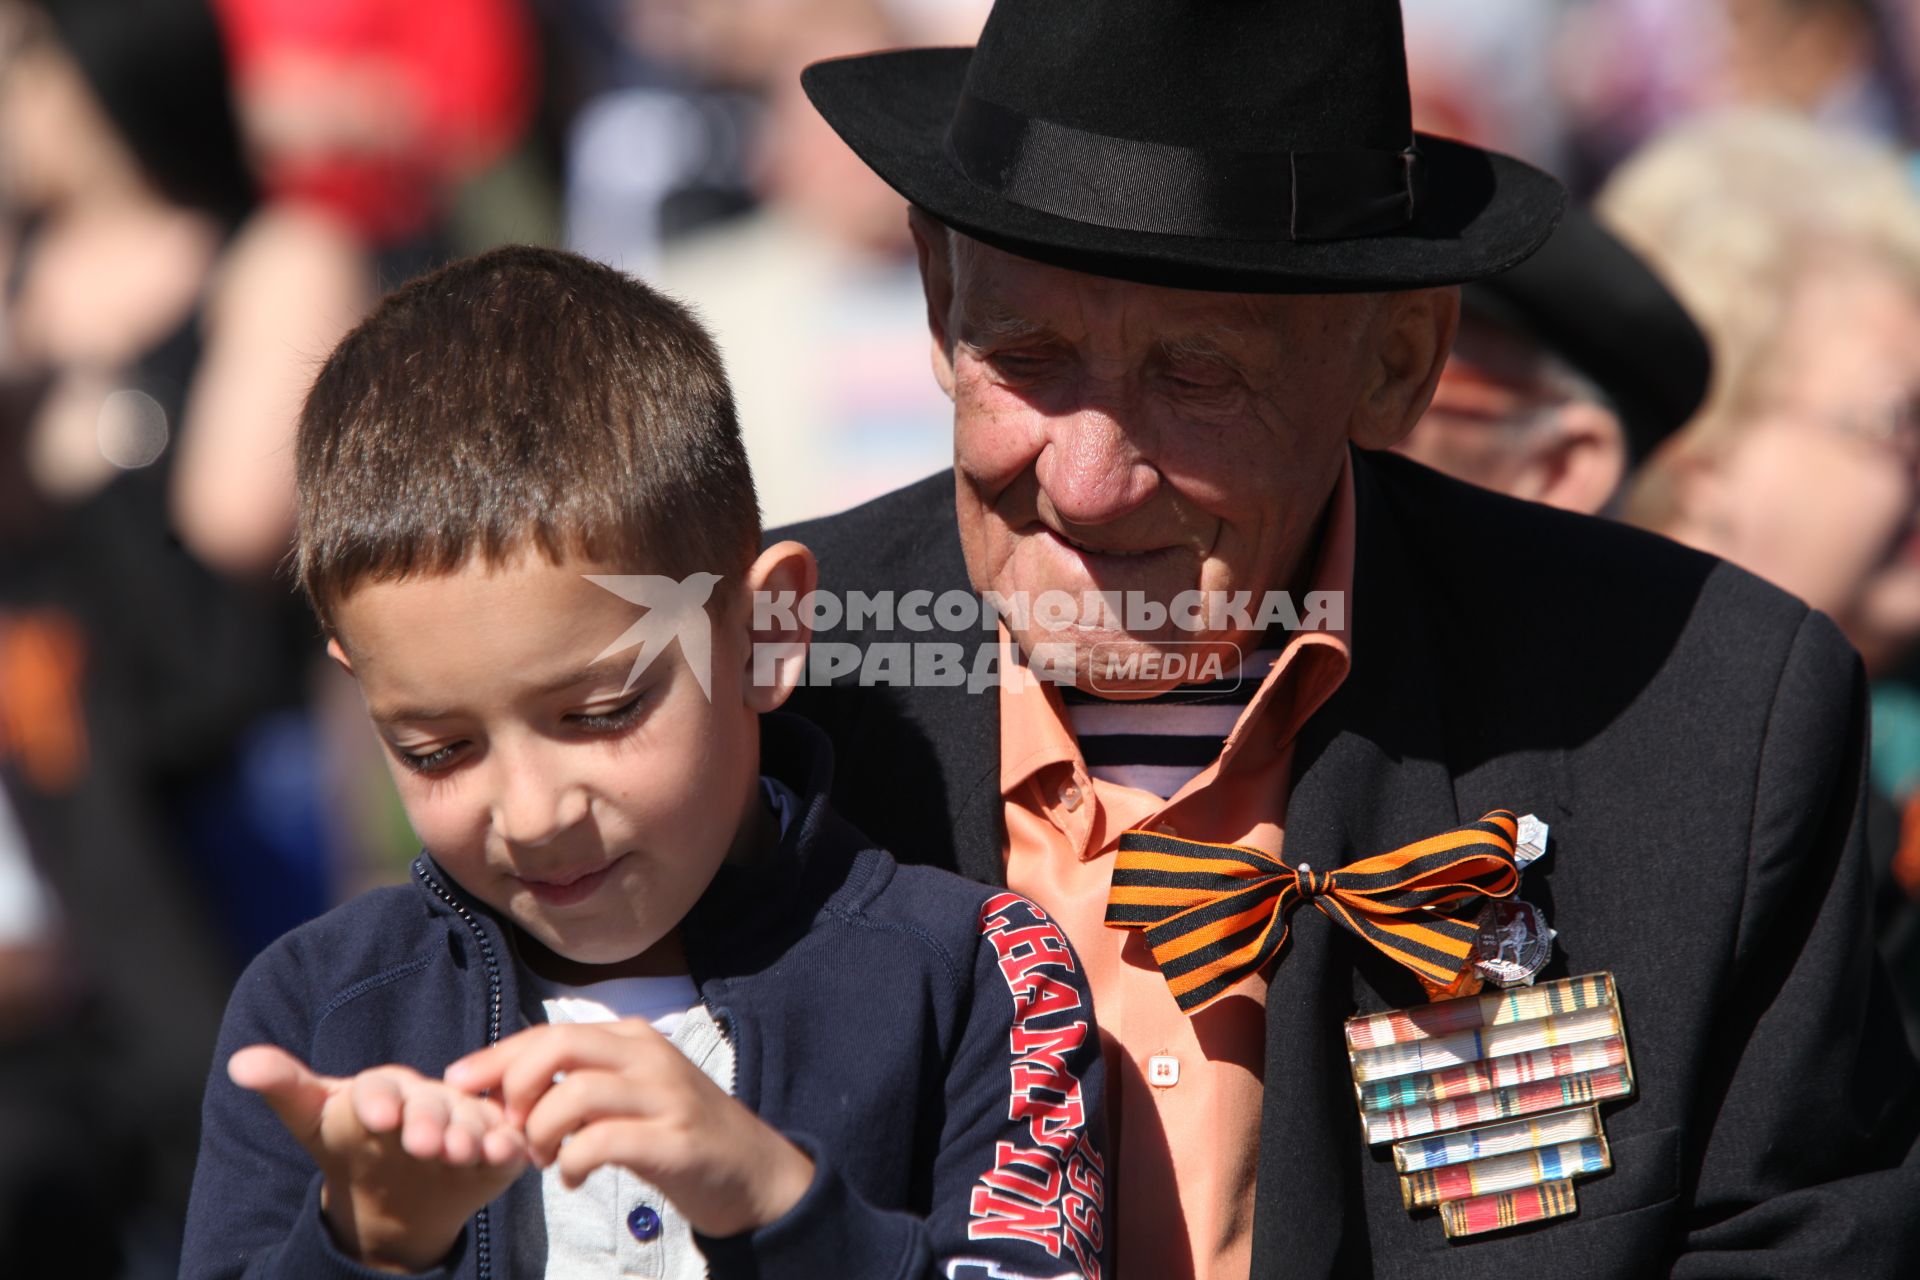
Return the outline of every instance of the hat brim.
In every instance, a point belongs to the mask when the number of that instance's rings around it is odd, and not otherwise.
[[[1522,261],[1547,239],[1565,206],[1566,192],[1550,175],[1513,158],[1449,139],[1417,134],[1425,172],[1425,191],[1413,222],[1401,230],[1341,240],[1308,241],[1199,238],[1111,228],[1073,220],[1024,206],[974,184],[950,160],[943,145],[973,51],[967,47],[892,51],[816,63],[803,73],[803,86],[818,110],[860,158],[903,197],[951,228],[1013,254],[1086,273],[1170,287],[1240,292],[1302,293],[1384,291],[1464,283],[1503,271]]]

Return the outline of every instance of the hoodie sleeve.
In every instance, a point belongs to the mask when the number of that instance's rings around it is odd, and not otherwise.
[[[1091,997],[1064,933],[1040,908],[1016,894],[1001,891],[984,903],[959,1038],[947,1067],[939,1142],[931,1180],[931,1212],[925,1217],[878,1208],[859,1195],[804,1136],[791,1135],[816,1160],[815,1182],[784,1218],[746,1236],[701,1241],[714,1280],[782,1280],[835,1274],[886,1280],[1096,1280],[1105,1275],[1105,1184],[1103,1068]]]
[[[365,1267],[340,1251],[322,1219],[319,1202],[321,1177],[314,1163],[260,1097],[231,1083],[225,1063],[239,1049],[259,1042],[276,1044],[308,1061],[311,1056],[311,1002],[295,950],[284,939],[257,958],[237,983],[222,1024],[203,1105],[201,1141],[188,1209],[180,1273],[182,1280],[295,1280],[379,1280],[387,1274]],[[450,1274],[443,1268],[419,1274],[438,1280]],[[450,1267],[467,1245],[464,1234]]]

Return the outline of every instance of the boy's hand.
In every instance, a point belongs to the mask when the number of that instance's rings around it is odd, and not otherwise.
[[[460,1093],[403,1066],[375,1067],[350,1078],[319,1076],[290,1054],[274,1046],[256,1045],[237,1051],[227,1065],[233,1083],[260,1094],[323,1171],[322,1209],[338,1245],[349,1255],[378,1270],[419,1271],[437,1265],[457,1241],[467,1219],[511,1184],[526,1164],[525,1137],[507,1123],[498,1103]]]
[[[523,1125],[532,1159],[542,1168],[557,1162],[564,1184],[575,1187],[594,1169],[608,1163],[623,1166],[658,1187],[696,1231],[716,1239],[752,1230],[777,1220],[797,1203],[813,1180],[814,1164],[804,1152],[703,1075],[673,1044],[642,1019],[625,1022],[537,1026],[451,1064],[447,1083],[472,1092],[499,1090],[509,1123]]]

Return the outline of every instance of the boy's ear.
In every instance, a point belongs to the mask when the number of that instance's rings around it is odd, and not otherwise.
[[[763,713],[779,709],[804,678],[810,632],[801,603],[815,590],[818,582],[818,564],[812,552],[802,544],[788,539],[764,549],[746,573],[748,642],[743,675],[744,700],[752,710]]]
[[[326,647],[326,652],[349,676],[353,676],[353,669],[347,655],[337,637],[330,635],[327,640]]]

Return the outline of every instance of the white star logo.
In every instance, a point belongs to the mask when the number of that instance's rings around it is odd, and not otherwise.
[[[705,605],[722,576],[698,571],[681,581],[658,575],[583,575],[587,580],[648,611],[593,659],[597,662],[636,644],[640,646],[624,688],[629,690],[647,668],[677,637],[687,662],[704,693],[711,702],[711,629]]]

